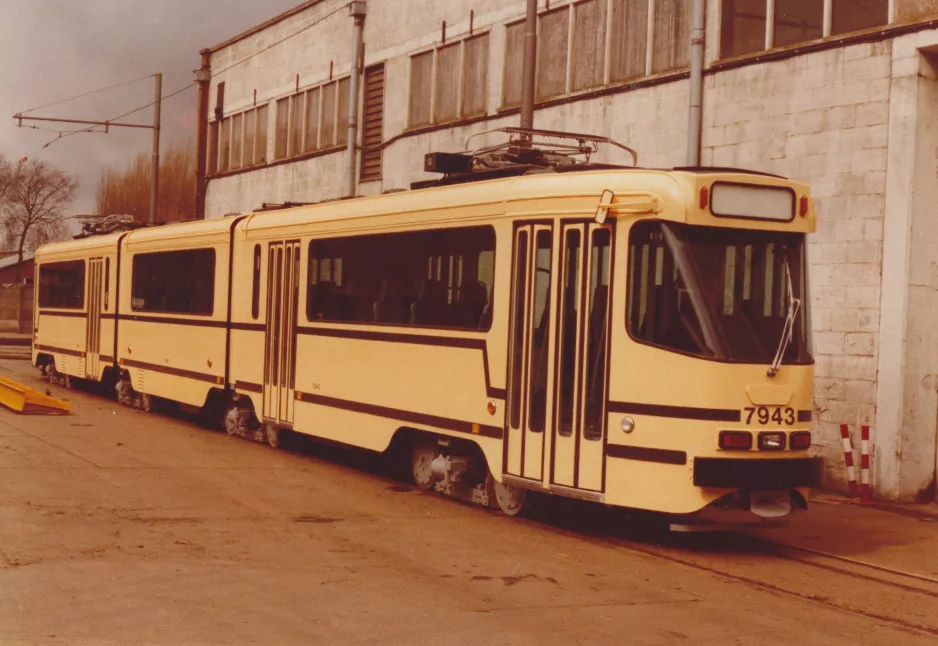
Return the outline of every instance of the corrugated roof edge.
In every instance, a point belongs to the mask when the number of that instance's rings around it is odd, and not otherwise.
[[[316,5],[325,0],[307,0],[297,6],[243,32],[217,45],[201,50],[200,53],[208,53],[213,54],[240,41],[260,32],[282,21]]]

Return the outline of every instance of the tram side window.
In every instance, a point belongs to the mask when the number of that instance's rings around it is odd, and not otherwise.
[[[185,314],[208,315],[213,314],[215,279],[215,249],[210,249],[186,250],[138,254],[133,257],[131,306],[133,311]]]
[[[453,328],[470,330],[488,329],[491,319],[491,298],[494,275],[495,236],[491,227],[466,227],[460,228],[316,240],[310,243],[308,260],[307,319],[311,321],[325,321]]]
[[[44,307],[68,309],[81,309],[84,305],[85,264],[83,260],[61,262],[45,263],[39,266],[39,294],[38,301],[39,307]]]
[[[261,246],[257,243],[254,247],[252,286],[252,318],[257,319],[259,315],[260,283],[261,265]]]

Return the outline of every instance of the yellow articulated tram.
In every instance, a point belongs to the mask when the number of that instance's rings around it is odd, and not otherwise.
[[[140,230],[47,245],[36,254],[37,294],[33,363],[54,377],[113,382],[121,402],[149,409],[158,401],[175,401],[215,413],[232,435],[262,434],[275,446],[282,428],[376,451],[407,443],[417,485],[515,514],[523,509],[529,490],[670,514],[677,529],[779,524],[807,503],[807,488],[818,484],[822,459],[810,457],[813,379],[804,241],[816,222],[807,187],[775,176],[720,169],[654,170],[586,164],[549,164],[556,156],[531,149],[526,163],[478,166],[478,159],[432,160],[464,168],[417,190]]]

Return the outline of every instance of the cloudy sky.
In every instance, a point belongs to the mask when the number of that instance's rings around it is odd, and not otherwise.
[[[192,71],[200,66],[199,50],[219,43],[302,2],[299,0],[0,0],[2,23],[0,49],[0,152],[14,162],[24,156],[45,160],[77,176],[80,191],[72,213],[93,213],[96,184],[103,167],[121,166],[138,153],[152,150],[151,130],[116,128],[109,134],[78,134],[44,145],[56,139],[57,133],[17,127],[11,115],[102,87],[162,72],[164,96],[194,81]],[[152,101],[154,93],[152,78],[125,87],[28,113],[32,115],[107,120]],[[196,91],[194,87],[163,103],[161,145],[196,140]],[[140,123],[152,123],[151,107],[125,120]],[[65,125],[35,123],[43,127],[66,129]]]

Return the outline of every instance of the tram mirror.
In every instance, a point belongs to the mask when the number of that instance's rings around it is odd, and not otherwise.
[[[606,188],[602,194],[594,219],[599,224],[604,224],[608,215],[609,208],[614,198],[614,192]]]

